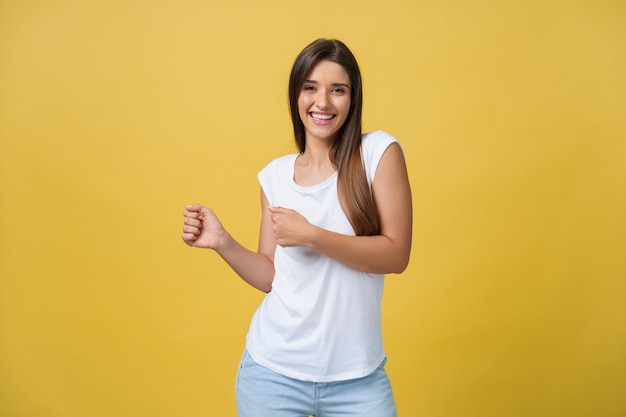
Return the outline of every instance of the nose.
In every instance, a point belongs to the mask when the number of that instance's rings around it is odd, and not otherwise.
[[[329,101],[328,92],[324,89],[319,89],[315,99],[315,103],[317,107],[321,110],[327,110],[329,107]]]

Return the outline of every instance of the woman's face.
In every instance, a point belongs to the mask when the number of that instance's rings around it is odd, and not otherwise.
[[[306,78],[298,97],[298,108],[300,117],[304,125],[307,143],[311,140],[323,140],[332,142],[336,139],[339,131],[347,119],[351,102],[351,85],[349,75],[342,66],[334,62],[324,60],[317,64]]]

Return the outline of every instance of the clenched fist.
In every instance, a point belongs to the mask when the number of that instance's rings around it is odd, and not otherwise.
[[[184,212],[183,240],[190,246],[194,247],[214,249],[218,249],[222,241],[227,235],[226,231],[213,211],[213,210],[198,204],[187,206]]]
[[[313,226],[306,220],[306,218],[294,210],[280,207],[269,207],[272,223],[272,230],[277,244],[284,247],[307,246]]]

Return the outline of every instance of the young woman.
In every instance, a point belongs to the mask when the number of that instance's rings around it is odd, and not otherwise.
[[[391,387],[384,368],[386,359],[381,333],[381,304],[385,273],[402,273],[408,264],[412,237],[412,215],[411,194],[403,151],[395,138],[381,130],[363,135],[361,131],[362,93],[360,70],[351,51],[341,41],[320,39],[307,46],[298,56],[292,68],[289,85],[289,98],[296,143],[301,152],[274,159],[260,173],[262,215],[258,249],[255,253],[243,247],[228,233],[211,209],[200,205],[189,205],[184,212],[183,239],[189,246],[214,249],[248,284],[268,293],[252,318],[237,378],[236,389],[239,417],[330,417],[337,416],[396,417],[396,409]]]

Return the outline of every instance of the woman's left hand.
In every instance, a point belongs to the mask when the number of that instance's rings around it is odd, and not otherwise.
[[[271,214],[272,226],[272,230],[277,244],[283,247],[306,246],[308,234],[313,226],[300,214],[294,210],[280,207],[267,207]]]

